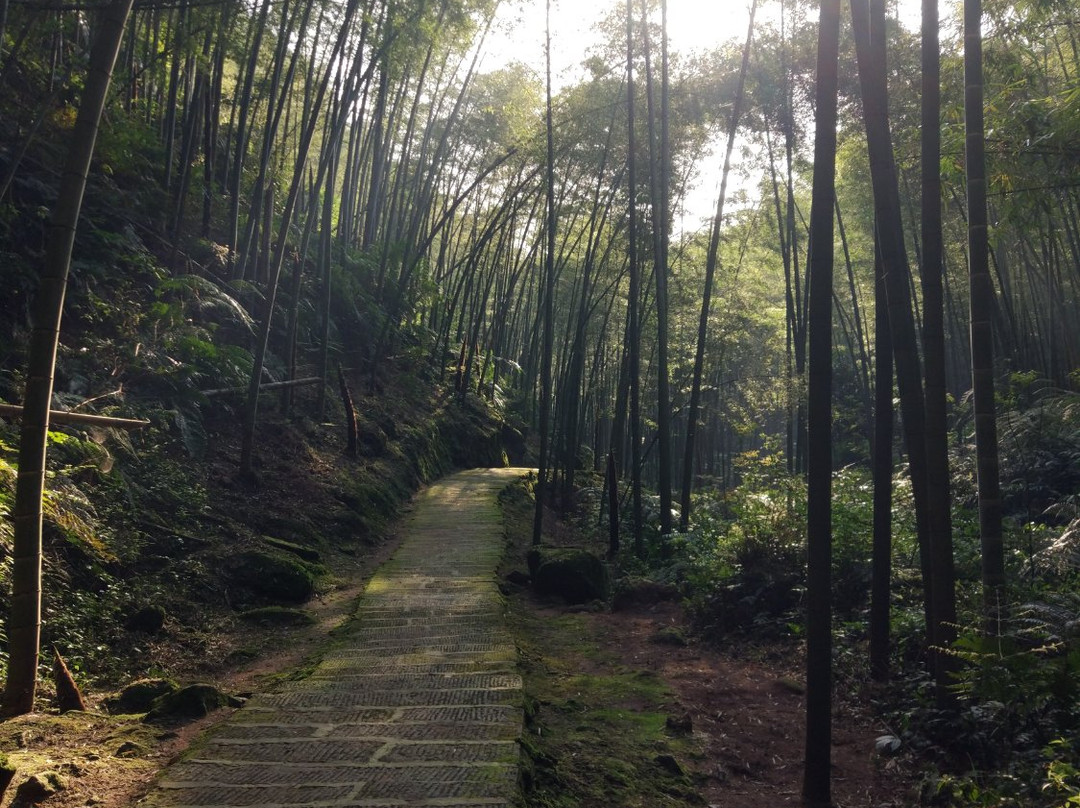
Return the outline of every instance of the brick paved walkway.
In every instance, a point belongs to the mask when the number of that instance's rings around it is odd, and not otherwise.
[[[415,508],[402,527],[406,537],[396,554],[372,576],[347,636],[329,652],[311,676],[275,693],[255,696],[194,753],[166,771],[157,788],[141,805],[151,808],[260,806],[266,808],[313,806],[341,808],[426,806],[508,808],[517,789],[521,700],[513,643],[502,622],[503,609],[493,573],[504,546],[496,493],[522,471],[499,469],[460,472],[436,484],[417,497]]]

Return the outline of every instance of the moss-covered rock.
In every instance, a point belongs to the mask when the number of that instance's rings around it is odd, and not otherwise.
[[[308,565],[297,559],[281,553],[273,553],[256,550],[249,550],[231,557],[226,564],[226,575],[232,585],[255,597],[279,603],[303,603],[311,598],[315,591],[316,576]]]
[[[650,639],[655,644],[683,647],[687,646],[689,642],[684,631],[680,628],[676,626],[664,626],[655,632]]]
[[[580,548],[549,548],[542,547],[530,549],[527,558],[534,592],[539,595],[558,597],[571,604],[577,604],[608,597],[609,581],[606,565],[597,555]]]
[[[612,609],[616,611],[629,610],[646,606],[651,606],[661,602],[678,600],[679,594],[677,588],[673,585],[639,577],[627,577],[617,581],[612,601]]]
[[[117,697],[106,700],[105,705],[109,712],[113,714],[131,714],[148,712],[156,699],[179,690],[179,685],[171,679],[159,678],[147,678],[134,681],[121,690]]]
[[[388,436],[379,424],[361,415],[357,418],[357,436],[360,446],[362,455],[366,457],[381,457],[386,454],[388,447]]]
[[[215,710],[233,705],[232,699],[226,694],[209,684],[196,683],[164,695],[154,700],[152,708],[144,720],[149,721],[173,718],[200,718],[209,714]]]
[[[125,741],[118,746],[114,753],[114,757],[125,758],[135,758],[142,757],[147,754],[149,750],[143,745],[133,741]]]

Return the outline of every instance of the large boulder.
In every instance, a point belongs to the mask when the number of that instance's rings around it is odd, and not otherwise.
[[[534,592],[539,595],[559,597],[569,604],[578,604],[606,598],[609,592],[609,580],[606,566],[598,556],[582,548],[551,548],[542,547],[530,549],[527,558]]]

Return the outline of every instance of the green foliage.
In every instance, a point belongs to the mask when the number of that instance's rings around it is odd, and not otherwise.
[[[957,640],[952,652],[966,663],[957,674],[957,691],[963,696],[975,723],[984,725],[982,735],[994,741],[986,753],[995,756],[1012,748],[1019,740],[1023,747],[1046,745],[1059,731],[1080,728],[1080,681],[1075,674],[1080,668],[1080,592],[1048,593],[1042,601],[1027,603],[1017,609],[1015,615],[1005,621],[999,637],[968,629]]]
[[[229,290],[209,280],[195,276],[184,276],[161,283],[155,293],[155,299],[148,311],[148,322],[156,337],[141,354],[141,364],[145,374],[141,382],[175,402],[189,405],[199,400],[199,389],[245,385],[251,373],[252,361],[249,351],[235,343],[240,338],[252,335],[253,321],[236,295]]]
[[[779,629],[790,621],[790,612],[796,607],[803,578],[804,555],[805,485],[801,478],[788,474],[781,455],[747,452],[738,459],[737,466],[742,478],[739,486],[727,492],[703,492],[695,506],[692,530],[671,540],[689,602],[707,629],[724,631],[738,628]]]
[[[1059,738],[1051,742],[1043,752],[1049,760],[1046,771],[1046,778],[1041,790],[1054,800],[1055,808],[1074,808],[1080,805],[1080,759],[1075,748],[1067,740]]]
[[[1080,491],[1080,395],[1054,389],[1031,374],[1012,374],[1005,396],[1004,407],[999,413],[999,441],[1002,459],[1001,469],[1003,505],[1007,513],[1014,513],[1025,519],[1054,521],[1055,513],[1046,511],[1067,497]]]
[[[14,503],[14,495],[17,476],[16,456],[14,448],[10,446],[0,436],[0,543],[5,548],[9,548],[13,537],[13,527],[9,517]]]
[[[721,630],[754,628],[755,632],[764,628],[783,634],[799,623],[797,616],[805,574],[805,483],[800,476],[789,474],[781,453],[746,452],[735,461],[741,483],[727,491],[704,491],[696,499],[691,532],[673,537],[674,569],[691,606],[706,627]],[[834,604],[840,615],[858,615],[866,605],[869,592],[872,519],[872,487],[867,472],[853,465],[833,473],[833,558]],[[906,562],[915,540],[906,520],[897,519],[895,557]],[[903,512],[902,495],[896,512]]]

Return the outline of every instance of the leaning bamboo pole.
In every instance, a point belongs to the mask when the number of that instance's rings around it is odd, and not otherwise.
[[[149,420],[120,418],[56,410],[49,410],[49,423],[67,423],[113,427],[125,429],[136,429],[151,425]],[[0,416],[11,417],[21,417],[23,413],[22,405],[0,404]]]

